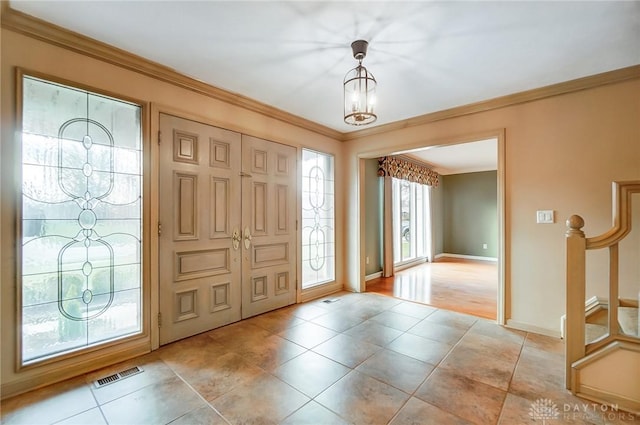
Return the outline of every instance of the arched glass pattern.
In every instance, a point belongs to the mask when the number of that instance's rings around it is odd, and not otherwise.
[[[22,175],[21,232],[21,356],[23,365],[29,363],[141,332],[142,153],[141,108],[137,105],[24,75],[22,82]]]
[[[335,280],[335,205],[334,156],[306,149],[302,149],[302,156],[302,285],[303,289]]]

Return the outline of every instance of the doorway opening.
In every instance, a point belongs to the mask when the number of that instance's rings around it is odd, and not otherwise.
[[[369,232],[373,228],[366,220],[382,220],[384,201],[384,191],[380,190],[380,213],[378,217],[369,213],[363,217],[365,233],[364,255],[369,259],[376,256],[367,240],[380,238],[379,247],[384,246],[384,236],[393,240],[394,270],[383,274],[382,261],[378,273],[370,267],[362,274],[366,290],[432,305],[436,307],[470,314],[495,320],[503,325],[505,321],[504,242],[504,196],[503,133],[491,137],[469,142],[458,141],[433,147],[419,148],[391,153],[410,157],[430,167],[439,174],[439,185],[427,188],[428,201],[423,208],[427,208],[427,217],[419,220],[424,224],[422,234],[416,234],[414,239],[420,240],[424,234],[426,251],[422,261],[415,263],[402,261],[412,259],[412,249],[402,242],[403,233],[416,219],[402,210],[405,205],[395,206],[393,231],[390,236],[381,230],[381,234],[372,237]],[[363,175],[364,184],[382,185],[380,177],[371,183],[371,174]],[[407,183],[393,183],[401,186]],[[373,158],[365,161],[377,161]]]

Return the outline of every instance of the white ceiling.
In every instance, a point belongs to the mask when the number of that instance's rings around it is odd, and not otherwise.
[[[497,170],[497,138],[477,141],[452,145],[430,147],[407,151],[401,153],[427,164],[432,165],[432,169],[440,174],[445,175]]]
[[[369,53],[364,64],[378,79],[378,125],[632,65],[640,64],[640,1],[578,2],[486,2],[382,1],[378,2],[294,1],[118,1],[53,1],[11,0],[11,7],[131,52],[213,85],[245,96],[343,132],[359,129],[344,124],[342,116],[342,81],[345,73],[357,64],[351,55],[350,42],[360,38],[370,41]]]

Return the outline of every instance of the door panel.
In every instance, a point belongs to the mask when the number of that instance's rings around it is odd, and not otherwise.
[[[160,259],[160,310],[162,317],[159,343],[164,344],[236,321],[241,319],[241,247],[233,242],[234,230],[239,240],[241,197],[240,164],[241,158],[241,136],[237,133],[165,114],[160,114],[160,126],[162,137],[160,148],[159,219],[162,231],[159,237]]]
[[[246,318],[268,311],[295,303],[296,247],[295,211],[296,193],[296,148],[248,136],[242,135],[243,150],[242,207],[243,226],[242,265],[243,294],[242,317]]]

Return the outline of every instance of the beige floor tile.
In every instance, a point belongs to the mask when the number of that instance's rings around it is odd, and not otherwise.
[[[366,319],[357,313],[349,311],[334,311],[329,314],[323,315],[313,319],[310,321],[312,322],[335,331],[338,332],[342,332],[347,330],[364,322]]]
[[[408,330],[421,320],[411,316],[403,314],[390,311],[385,311],[373,317],[370,320],[395,329],[403,332]]]
[[[373,306],[377,308],[381,311],[390,309],[394,307],[402,302],[400,299],[369,292],[365,292],[359,301],[359,304]]]
[[[278,367],[273,374],[299,391],[312,398],[334,383],[345,375],[351,370],[341,364],[327,358],[312,351],[308,351]]]
[[[55,384],[15,397],[3,400],[1,406],[1,421],[2,425],[17,424],[32,424],[53,423],[84,412],[98,406],[84,378],[78,378]]]
[[[337,335],[337,332],[316,324],[308,322],[306,322],[288,329],[278,334],[286,339],[306,348],[312,348]]]
[[[389,425],[471,425],[472,423],[465,420],[417,398],[412,397],[391,421]]]
[[[460,313],[444,310],[438,310],[427,317],[426,320],[432,321],[448,326],[458,328],[464,330],[468,329],[478,320],[476,317]]]
[[[546,352],[551,352],[559,354],[564,354],[565,350],[564,340],[561,339],[533,333],[528,333],[525,340],[525,346],[535,348],[542,350]]]
[[[280,425],[348,425],[349,423],[333,412],[314,401],[310,401],[283,421]]]
[[[429,339],[445,343],[451,345],[455,345],[467,331],[459,328],[443,325],[432,321],[422,320],[410,329],[409,328],[408,333],[420,336]]]
[[[230,348],[212,338],[210,333],[201,334],[162,346],[159,350],[156,351],[157,355],[173,370],[177,372],[183,372],[183,368],[190,369],[193,364],[198,365],[204,362],[213,356],[220,356],[230,351]]]
[[[343,333],[361,341],[381,346],[381,347],[385,346],[395,339],[402,335],[402,332],[392,328],[370,320],[367,321],[344,332]]]
[[[259,378],[241,386],[215,400],[211,404],[220,414],[233,424],[276,424],[307,403],[310,399],[287,384],[266,373]]]
[[[306,322],[304,320],[295,316],[291,310],[278,310],[260,315],[247,320],[247,321],[273,333],[278,333],[294,326],[296,326]]]
[[[325,309],[329,311],[343,311],[348,309],[351,304],[359,302],[363,299],[360,294],[349,292],[341,292],[332,294],[313,301],[309,302],[309,304]]]
[[[553,352],[546,352],[538,349],[525,346],[520,357],[509,391],[511,393],[527,400],[530,404],[539,400],[549,400],[557,405],[562,415],[562,420],[569,423],[605,425],[605,420],[599,408],[594,409],[592,402],[576,397],[566,390],[564,384],[564,356]]]
[[[390,312],[391,311],[411,316],[422,320],[433,313],[437,311],[437,309],[433,307],[413,302],[403,301],[390,308]]]
[[[466,343],[460,342],[455,347],[443,361],[439,367],[452,371],[459,371],[469,378],[507,391],[518,359],[518,350],[510,343],[501,342],[492,338],[476,335],[465,335]],[[495,344],[494,349],[489,348],[491,341]],[[507,347],[505,351],[501,351],[500,346]]]
[[[416,392],[415,396],[440,408],[476,424],[481,425],[496,424],[505,398],[506,392],[485,384],[445,370],[437,369]]]
[[[351,368],[355,367],[362,362],[381,349],[381,347],[376,345],[361,341],[344,334],[340,334],[335,337],[313,348],[313,351],[329,358]]]
[[[315,305],[312,303],[304,303],[288,307],[287,310],[289,310],[297,317],[306,320],[310,320],[328,313],[329,311],[325,308]]]
[[[246,359],[238,354],[230,352],[219,356],[212,356],[199,363],[191,363],[189,369],[181,368],[180,377],[195,389],[206,400],[210,401],[222,395],[243,384],[251,381],[262,375],[263,371],[260,367],[252,364]]]
[[[383,349],[359,365],[356,370],[397,388],[409,394],[413,393],[418,387],[433,370],[434,366],[429,364],[390,350]]]
[[[386,309],[382,307],[369,303],[361,302],[352,304],[349,308],[349,312],[354,315],[358,317],[363,321],[365,321],[385,311]]]
[[[104,418],[100,409],[101,408],[96,407],[84,412],[59,422],[56,422],[55,425],[106,425],[107,423]]]
[[[193,410],[180,417],[171,423],[171,425],[228,425],[228,422],[210,406],[204,406]]]
[[[150,354],[145,356],[139,357],[86,375],[86,381],[98,403],[103,404],[136,391],[147,386],[162,382],[176,376],[170,367],[163,362],[157,354]],[[93,383],[98,379],[103,378],[118,372],[124,371],[136,366],[143,370],[140,374],[133,375],[119,381],[114,382],[98,388]]]
[[[471,330],[463,336],[459,342],[459,346],[466,348],[472,348],[479,353],[490,354],[494,355],[497,351],[500,355],[500,358],[509,361],[516,361],[522,349],[522,341],[518,342],[511,341],[507,338],[498,338],[477,333],[472,333]]]
[[[409,397],[406,393],[357,371],[352,371],[347,375],[316,397],[317,402],[337,413],[348,421],[357,424],[386,424],[404,404]]]
[[[563,403],[558,403],[554,400],[549,398],[543,398],[535,400],[526,399],[513,394],[508,394],[506,398],[500,418],[499,425],[534,425],[543,423],[543,418],[549,425],[556,424],[597,425],[604,425],[603,418],[590,412],[575,412],[565,411]],[[536,409],[536,406],[541,406],[545,409]]]
[[[494,322],[484,319],[478,319],[469,330],[467,334],[472,335],[477,334],[486,336],[503,341],[513,343],[516,345],[521,346],[525,340],[526,332],[508,328],[498,325]]]
[[[532,411],[532,401],[513,394],[507,394],[498,424],[501,425],[539,425],[542,421],[544,415]],[[555,416],[554,410],[550,410],[549,416]],[[552,423],[550,419],[556,420],[556,418],[551,418],[547,417],[546,419],[549,419],[549,423]]]
[[[205,402],[179,378],[175,377],[156,384],[145,387],[135,392],[100,406],[109,425],[122,424],[132,425],[137,424],[159,424],[168,423],[194,409],[205,406]]]
[[[550,398],[564,395],[566,392],[564,385],[564,357],[558,354],[546,352],[526,345],[523,349],[513,376],[509,391],[520,396],[533,400],[540,398]]]
[[[405,355],[436,366],[447,354],[451,350],[452,346],[444,343],[432,340],[408,333],[406,333],[390,343],[387,347],[389,349]]]
[[[564,387],[564,345],[562,340],[508,329],[483,319],[373,294],[339,293],[324,298],[339,300],[330,304],[319,300],[278,310],[163,346],[158,351],[58,384],[3,401],[1,415],[2,424],[30,424],[55,423],[72,424],[137,423],[186,425],[236,423],[259,424],[387,424],[495,424],[517,424],[542,423],[528,414],[533,403],[546,400],[556,404],[562,417],[554,423],[601,425],[625,425],[640,422],[640,417],[623,412],[610,412],[608,417],[589,402],[571,395]],[[99,389],[92,388],[93,380],[134,365],[142,367],[144,372]]]
[[[250,346],[258,343],[265,338],[269,337],[272,333],[267,330],[247,321],[242,321],[208,332],[207,335],[208,335],[227,349],[236,349],[243,346]]]
[[[246,344],[234,351],[249,362],[261,368],[266,371],[272,371],[285,362],[301,354],[307,350],[303,347],[285,339],[277,335],[273,334],[259,341],[256,341],[250,344]]]

